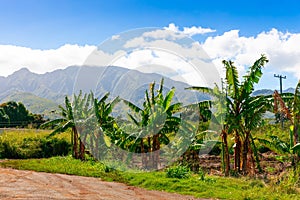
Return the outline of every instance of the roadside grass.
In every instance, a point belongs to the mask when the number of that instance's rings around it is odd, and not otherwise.
[[[97,177],[107,181],[116,181],[125,183],[129,185],[136,186],[152,190],[156,190],[190,195],[201,198],[228,199],[299,199],[299,193],[294,189],[278,186],[275,184],[265,184],[262,180],[246,178],[237,178],[212,176],[206,175],[204,179],[197,174],[192,174],[190,177],[182,179],[174,178],[167,178],[167,174],[165,171],[151,172],[146,172],[120,171],[109,168],[105,165],[99,162],[96,162],[90,159],[84,162],[74,159],[70,156],[64,157],[55,157],[44,159],[9,160],[0,163],[0,167],[8,167],[25,170],[31,170],[43,172],[68,174],[84,176]]]

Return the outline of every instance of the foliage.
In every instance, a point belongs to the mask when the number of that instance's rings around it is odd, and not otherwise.
[[[179,165],[177,166],[173,166],[166,169],[166,177],[169,178],[176,178],[180,179],[185,178],[189,178],[191,175],[190,169],[188,167]]]
[[[162,79],[158,90],[155,90],[155,81],[149,85],[149,92],[147,89],[145,93],[145,98],[143,103],[143,107],[141,108],[126,100],[122,101],[130,108],[132,112],[128,114],[133,126],[132,132],[127,138],[130,140],[135,140],[131,148],[135,149],[139,148],[142,155],[142,162],[143,168],[150,169],[158,169],[159,157],[161,146],[163,144],[167,145],[170,141],[170,135],[177,131],[181,122],[181,118],[177,116],[181,108],[181,103],[172,103],[173,98],[175,94],[175,88],[173,88],[164,95],[163,90],[164,79]]]
[[[67,155],[70,150],[70,144],[68,140],[62,137],[46,138],[50,131],[43,131],[25,130],[21,131],[15,130],[17,131],[5,131],[0,134],[0,158],[16,159],[39,158],[45,158],[54,156],[58,156]]]
[[[41,124],[45,122],[42,115],[30,113],[20,101],[19,103],[12,101],[10,101],[6,103],[2,103],[0,106],[0,128],[9,127],[19,127],[23,128],[28,126],[30,123],[34,127],[39,127],[40,125]]]
[[[222,138],[224,152],[223,159],[225,163],[225,174],[229,175],[229,156],[228,152],[229,148],[227,143],[228,135],[233,135],[235,142],[234,155],[234,169],[238,172],[242,171],[245,174],[249,173],[248,164],[248,155],[253,158],[253,153],[256,158],[257,166],[260,169],[257,151],[251,132],[255,128],[261,124],[263,115],[268,108],[269,103],[268,99],[263,96],[254,97],[251,95],[254,90],[254,85],[258,83],[262,75],[262,68],[268,61],[266,57],[263,54],[249,69],[245,76],[243,76],[243,81],[240,82],[237,69],[233,62],[224,60],[223,63],[226,70],[226,95],[224,99],[223,87],[221,91],[216,87],[215,89],[200,87],[192,87],[187,89],[191,89],[207,93],[217,98],[220,107],[218,112],[216,118],[223,118],[224,119],[223,129],[221,134]],[[227,110],[224,112],[224,107]],[[254,159],[251,159],[254,163]]]

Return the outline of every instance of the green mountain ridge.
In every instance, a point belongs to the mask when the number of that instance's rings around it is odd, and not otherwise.
[[[55,116],[55,110],[57,110],[58,104],[55,102],[51,100],[44,98],[39,97],[33,94],[26,92],[15,92],[7,96],[1,100],[1,103],[7,102],[9,101],[22,102],[25,106],[31,113],[38,114],[42,114],[46,117],[44,118],[54,118]]]

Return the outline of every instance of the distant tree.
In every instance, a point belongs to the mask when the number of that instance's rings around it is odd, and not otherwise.
[[[0,126],[3,127],[26,127],[26,126],[34,121],[34,117],[33,114],[30,113],[21,102],[18,103],[13,101],[9,101],[11,102],[4,103],[0,105],[1,109],[1,122]]]

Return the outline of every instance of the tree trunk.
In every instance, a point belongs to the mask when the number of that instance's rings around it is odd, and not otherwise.
[[[151,168],[154,169],[158,169],[159,157],[159,151],[160,147],[159,140],[159,134],[157,134],[153,136],[153,141],[152,152],[151,152],[153,157],[152,158],[152,164]]]
[[[299,124],[297,122],[299,121],[295,120],[294,120],[296,123],[294,123],[293,131],[294,133],[294,145],[296,145],[299,141],[299,129],[298,131],[299,127]]]
[[[80,140],[82,139],[79,139],[80,147],[80,153],[79,157],[81,160],[85,160],[85,148],[84,143]]]
[[[141,150],[142,164],[142,168],[145,168],[147,166],[147,162],[146,158],[147,160],[144,147],[143,138],[140,138],[141,140],[140,144],[141,142]]]
[[[151,138],[149,135],[147,138],[148,145],[147,158],[147,168],[151,168],[153,165],[153,154],[152,152],[153,148],[151,144]]]
[[[230,166],[230,160],[228,147],[227,136],[227,132],[224,130],[222,130],[222,137],[224,148],[224,155],[225,171],[225,176],[229,176]]]
[[[95,152],[94,153],[97,160],[100,160],[99,151],[100,134],[97,130],[95,140],[96,140],[95,143]]]
[[[242,172],[245,176],[246,175],[248,171],[247,167],[248,167],[247,163],[248,159],[249,145],[249,134],[251,133],[247,132],[246,131],[246,135],[243,145],[242,160]]]
[[[77,159],[79,158],[78,151],[78,133],[76,127],[74,127],[72,128],[73,134],[73,138],[74,136],[73,141],[73,156],[76,160]]]
[[[236,145],[234,151],[234,168],[236,172],[240,172],[241,160],[240,162],[241,147],[241,143],[240,138],[238,133],[236,133],[235,139],[235,143]]]

